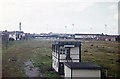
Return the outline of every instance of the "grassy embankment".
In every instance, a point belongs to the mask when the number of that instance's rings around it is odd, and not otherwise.
[[[33,59],[34,61],[34,66],[39,67],[40,67],[40,72],[46,75],[44,76],[49,78],[49,76],[55,77],[59,77],[60,79],[60,77],[56,72],[52,72],[50,71],[51,69],[52,60],[51,57],[51,45],[50,41],[36,40],[25,40],[23,41],[17,41],[9,42],[8,45],[7,50],[4,46],[2,55],[3,59],[2,58],[3,62],[3,65],[2,63],[3,68],[2,69],[3,73],[3,77],[28,77],[25,74],[24,67],[25,69],[25,65],[24,62],[28,59]],[[17,59],[17,61],[7,61],[10,59]]]
[[[51,76],[56,77],[60,77],[56,72],[52,72],[50,71],[51,69],[52,60],[51,57],[51,41],[45,40],[26,40],[22,41],[18,41],[10,42],[9,41],[7,49],[5,48],[3,48],[3,76],[12,77],[26,77],[24,69],[25,66],[24,63],[27,59],[31,59],[31,57],[34,61],[34,66],[39,67],[40,67],[40,72],[44,74],[48,77]],[[120,45],[119,43],[115,42],[97,41],[87,40],[81,40],[82,44],[82,61],[84,62],[89,61],[97,64],[105,68],[108,68],[108,76],[118,76],[118,62],[116,62],[118,59],[118,44]],[[16,59],[19,61],[8,61],[8,59]]]
[[[118,58],[120,54],[120,53],[117,52],[120,52],[118,45],[119,47],[120,45],[120,43],[116,42],[114,42],[106,41],[108,42],[104,41],[91,41],[93,40],[89,41],[85,41],[85,40],[83,41],[82,39],[82,45],[83,43],[82,48],[82,61],[86,61],[90,62],[89,61],[97,64],[98,65],[102,66],[104,68],[108,68],[108,77],[114,77],[116,76],[120,78],[120,73],[118,73],[118,71],[120,72],[120,70],[118,70],[119,65],[120,67],[120,61],[119,63],[116,61],[120,60]]]

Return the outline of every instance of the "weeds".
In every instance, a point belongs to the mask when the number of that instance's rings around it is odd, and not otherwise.
[[[7,49],[3,49],[2,56],[3,59],[1,60],[3,61],[2,65],[3,77],[26,77],[24,70],[25,67],[24,62],[25,61],[32,58],[34,62],[34,66],[38,67],[40,68],[40,72],[46,74],[44,75],[48,78],[52,77],[57,78],[62,78],[56,72],[49,70],[51,68],[52,64],[52,60],[51,41],[43,40],[26,40],[22,41],[17,41],[9,42],[8,45]],[[120,73],[118,73],[118,64],[120,67],[120,60],[116,57],[118,57],[118,53],[116,52],[120,51],[116,48],[118,44],[119,43],[113,42],[114,43],[103,41],[99,41],[87,40],[89,42],[85,42],[86,40],[81,40],[81,42],[85,43],[82,46],[81,56],[85,63],[87,61],[92,62],[103,67],[103,68],[106,67],[108,68],[108,76],[113,76],[117,73],[118,77]],[[18,62],[9,62],[8,59],[14,59],[12,58],[20,59],[20,61]],[[92,53],[87,53],[87,52],[91,52]]]
[[[84,49],[84,52],[88,52],[87,48],[85,51]]]

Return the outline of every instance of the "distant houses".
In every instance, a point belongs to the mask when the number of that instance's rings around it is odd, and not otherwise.
[[[98,37],[102,36],[102,34],[75,34],[75,39],[94,39]]]
[[[110,41],[118,41],[117,38],[118,40],[118,35],[104,35],[96,38],[97,40]]]
[[[92,39],[106,41],[119,41],[119,35],[104,35],[103,33],[101,34],[65,34],[59,33],[55,33],[49,32],[51,33],[46,34],[48,33],[34,34],[33,35],[34,38],[49,39],[73,39],[77,40],[82,39]]]
[[[107,41],[118,41],[118,35],[111,35],[97,34],[76,34],[74,35],[75,39],[93,39]]]
[[[9,39],[19,40],[23,39],[24,35],[24,32],[22,31],[10,31],[12,32],[8,32],[9,36]]]
[[[2,41],[5,42],[17,40],[29,39],[27,38],[31,37],[31,34],[29,33],[25,33],[22,31],[8,31],[6,30],[2,32]]]
[[[9,35],[7,31],[8,30],[4,31],[1,33],[2,38],[2,42],[8,42],[9,40]]]
[[[2,40],[5,41],[9,40],[7,41],[19,40],[33,38],[48,39],[73,39],[77,40],[82,39],[93,39],[97,40],[110,41],[120,41],[120,36],[118,35],[104,35],[103,33],[101,34],[71,34],[57,33],[51,33],[53,32],[47,33],[36,34],[34,33],[35,34],[25,33],[22,31],[6,31],[8,30],[2,32],[2,38],[3,36]]]

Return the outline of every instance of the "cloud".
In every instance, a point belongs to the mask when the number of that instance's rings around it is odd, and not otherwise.
[[[56,32],[64,32],[65,29],[64,26],[67,25],[67,32],[72,32],[72,25],[70,24],[74,23],[75,25],[74,31],[77,32],[88,32],[89,34],[89,28],[91,25],[98,29],[99,26],[101,29],[101,31],[99,30],[95,30],[95,32],[99,31],[100,32],[102,32],[103,29],[100,27],[107,21],[109,25],[110,22],[112,24],[114,20],[116,22],[118,16],[116,13],[117,8],[115,7],[118,6],[113,3],[102,3],[98,4],[100,5],[96,4],[96,0],[92,0],[92,2],[89,0],[50,0],[1,0],[0,6],[0,10],[2,10],[2,15],[0,15],[0,26],[5,26],[1,29],[16,30],[18,30],[18,24],[21,20],[22,24],[22,28],[24,31],[31,32],[36,32],[38,33],[43,32],[47,32],[47,25],[48,23],[49,31]],[[108,16],[109,17],[111,18],[109,20],[106,20]],[[98,3],[101,1],[99,0],[97,0]],[[109,0],[112,1],[116,1],[114,0]],[[102,8],[102,7],[106,7],[107,8]],[[106,1],[108,0],[104,0]],[[109,6],[109,10],[108,8]],[[82,25],[79,25],[80,24]],[[104,26],[103,27],[104,29]]]
[[[118,14],[114,14],[113,17],[113,19],[118,20]]]
[[[108,9],[113,10],[118,8],[117,4],[114,4],[110,6],[109,5]]]

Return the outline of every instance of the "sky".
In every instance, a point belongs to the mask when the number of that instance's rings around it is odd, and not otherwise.
[[[0,29],[1,31],[6,30],[11,31],[15,31],[19,30],[19,22],[21,22],[22,27],[22,31],[26,32],[27,33],[47,33],[51,32],[56,33],[91,33],[91,34],[95,33],[97,34],[101,34],[101,33],[114,35],[118,34],[118,0],[0,0]]]

